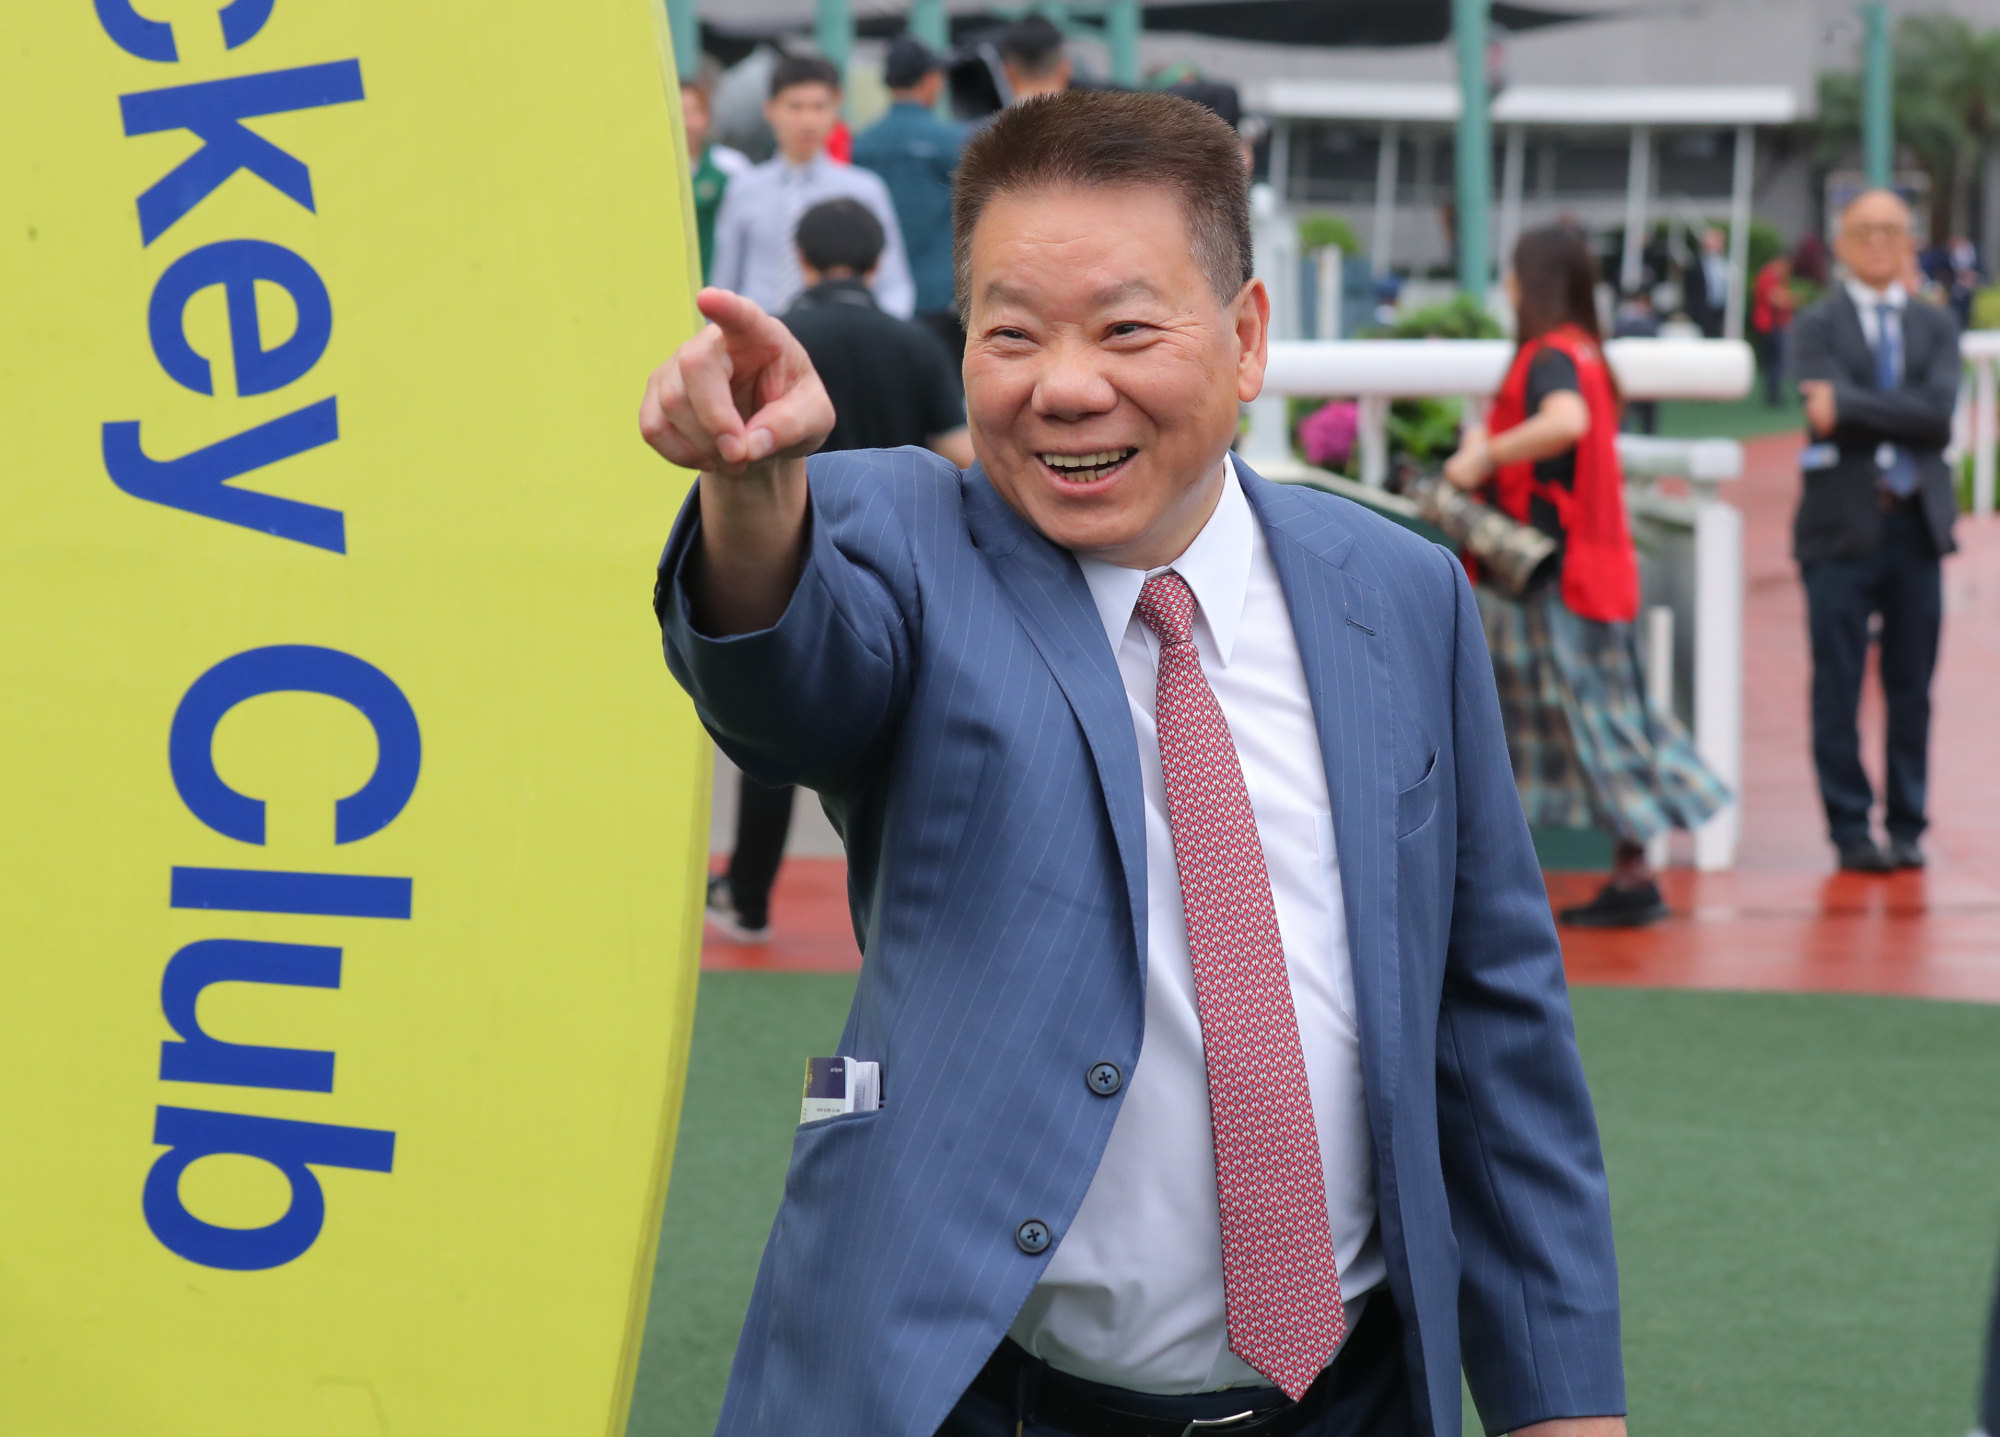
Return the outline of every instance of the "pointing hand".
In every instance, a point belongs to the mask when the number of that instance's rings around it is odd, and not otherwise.
[[[648,443],[670,462],[716,476],[753,476],[768,473],[779,461],[804,458],[823,444],[835,420],[832,405],[803,348],[784,325],[747,298],[710,287],[698,295],[697,307],[710,322],[650,376],[640,414],[640,431]]]

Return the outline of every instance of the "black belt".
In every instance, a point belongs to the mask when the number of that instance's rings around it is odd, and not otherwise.
[[[1317,1419],[1332,1390],[1335,1365],[1327,1368],[1296,1404],[1274,1387],[1252,1387],[1184,1396],[1147,1394],[1085,1381],[1051,1368],[1010,1340],[1004,1340],[972,1384],[970,1390],[1028,1420],[1082,1437],[1268,1437],[1289,1437]],[[1370,1303],[1360,1315],[1356,1328],[1368,1320]]]
[[[1031,1421],[1084,1437],[1281,1437],[1303,1420],[1305,1403],[1294,1404],[1275,1388],[1247,1388],[1234,1392],[1175,1397],[1130,1392],[1081,1381],[1047,1367],[1010,1340],[1003,1342],[971,1386],[973,1391]]]

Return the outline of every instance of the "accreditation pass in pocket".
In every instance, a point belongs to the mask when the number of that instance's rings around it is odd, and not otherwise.
[[[850,1057],[814,1057],[807,1061],[800,1120],[801,1125],[847,1113],[873,1111],[881,1106],[880,1066],[877,1062],[860,1060]]]

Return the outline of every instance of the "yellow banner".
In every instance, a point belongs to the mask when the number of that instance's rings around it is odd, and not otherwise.
[[[0,63],[0,401],[8,477],[0,488],[0,924],[6,938],[0,1026],[0,1432],[12,1437],[601,1433],[622,1431],[676,1118],[693,997],[707,793],[705,740],[658,658],[650,575],[679,492],[635,433],[643,377],[693,326],[685,165],[657,17],[643,0],[99,0],[12,6]]]

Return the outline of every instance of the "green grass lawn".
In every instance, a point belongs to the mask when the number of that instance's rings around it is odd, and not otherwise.
[[[1961,1437],[1971,1424],[1980,1339],[2000,1234],[2000,1008],[1881,999],[1584,989],[1575,996],[1579,1032],[1606,1142],[1624,1288],[1626,1353],[1634,1431],[1688,1437],[1810,1433],[1814,1437]],[[711,1431],[759,1253],[780,1192],[804,1058],[836,1043],[853,980],[812,975],[708,974],[702,979],[686,1104],[630,1428],[633,1437],[694,1437]]]

